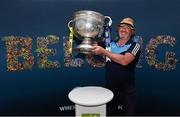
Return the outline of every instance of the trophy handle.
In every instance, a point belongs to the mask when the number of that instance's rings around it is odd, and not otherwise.
[[[111,26],[112,24],[112,19],[108,16],[106,16],[104,17],[109,19],[108,25]]]
[[[68,23],[68,28],[70,29],[71,26],[70,25],[71,22],[72,24],[73,20],[70,20]]]

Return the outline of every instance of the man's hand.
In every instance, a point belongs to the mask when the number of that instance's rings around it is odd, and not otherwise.
[[[104,54],[105,49],[100,46],[94,45],[93,48],[94,46],[93,51],[96,55],[97,54]]]

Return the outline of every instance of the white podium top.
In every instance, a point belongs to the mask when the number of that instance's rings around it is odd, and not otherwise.
[[[101,87],[92,86],[89,86],[85,87],[79,87],[75,88],[70,92],[68,96],[71,101],[79,105],[88,106],[96,106],[105,104],[112,100],[113,96],[113,92],[108,89]]]

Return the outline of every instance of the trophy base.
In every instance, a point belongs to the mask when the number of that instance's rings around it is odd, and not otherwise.
[[[91,39],[92,40],[93,39],[89,38],[84,38],[84,39],[81,44],[77,46],[74,50],[74,51],[86,54],[93,54],[93,50],[92,52],[93,48]]]
[[[79,52],[85,54],[93,54],[93,50],[92,52],[93,48],[93,46],[91,45],[86,45],[82,44],[80,45],[74,49],[74,51]]]

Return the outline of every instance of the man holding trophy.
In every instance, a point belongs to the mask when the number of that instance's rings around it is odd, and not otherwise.
[[[140,45],[132,40],[135,33],[134,20],[131,18],[124,18],[118,25],[118,35],[119,37],[117,41],[110,41],[110,28],[112,21],[110,17],[102,15],[102,14],[94,11],[82,10],[83,11],[78,11],[74,13],[74,18],[68,24],[70,31],[69,46],[69,53],[72,54],[72,49],[73,35],[75,35],[78,39],[82,40],[81,44],[77,46],[74,50],[86,54],[96,54],[105,55],[107,64],[106,65],[106,88],[110,89],[114,94],[114,99],[108,104],[107,115],[133,115],[134,111],[135,101],[135,85],[134,81],[135,71],[136,61],[137,63],[140,53]],[[105,50],[103,47],[93,44],[93,41],[98,41],[98,36],[101,37],[104,33],[105,46],[106,46]],[[106,23],[105,19],[109,19],[109,23]]]
[[[112,91],[113,91],[114,95],[114,99],[109,103],[108,104],[108,110],[107,114],[110,115],[133,115],[134,113],[135,99],[135,80],[134,82],[135,71],[136,61],[137,63],[140,53],[140,46],[138,43],[134,43],[132,39],[135,33],[134,20],[131,18],[124,18],[118,25],[118,33],[119,39],[110,43],[111,51],[109,51],[105,49],[100,46],[95,45],[93,51],[94,53],[104,55],[108,57],[110,59],[107,61],[106,68],[106,78],[107,82],[106,83],[106,87]]]

